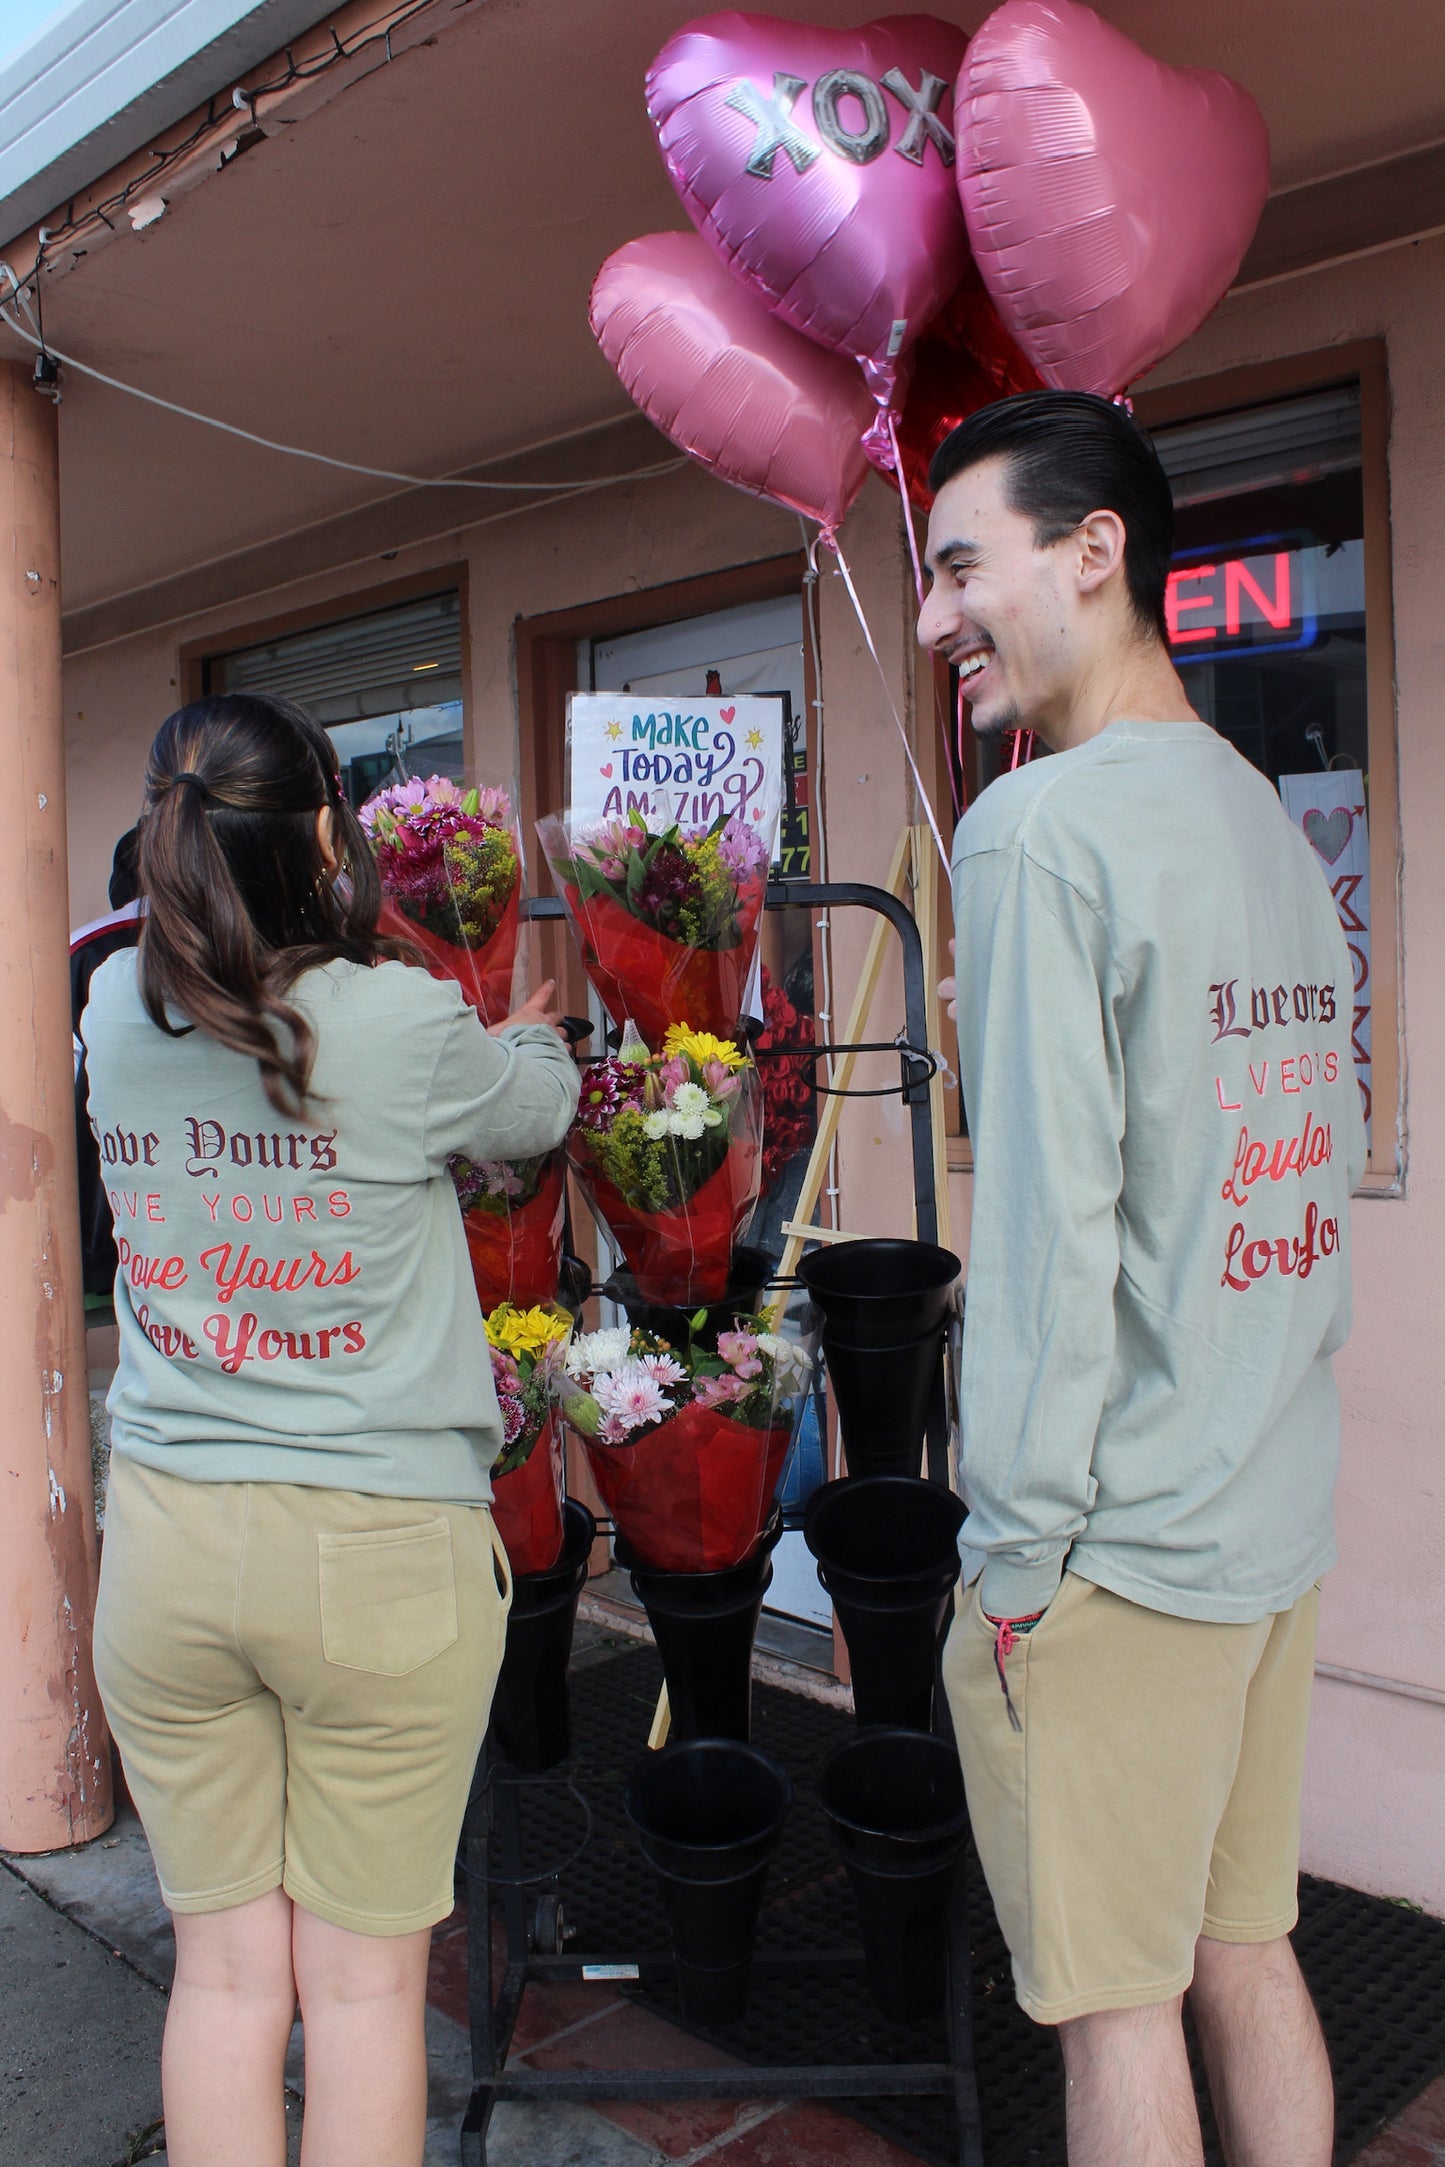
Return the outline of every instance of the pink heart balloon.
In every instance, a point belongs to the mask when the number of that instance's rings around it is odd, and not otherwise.
[[[899,357],[944,305],[962,277],[968,249],[954,184],[953,83],[966,45],[963,31],[928,16],[898,16],[844,31],[744,13],[723,13],[691,22],[663,47],[647,76],[647,103],[669,173],[692,221],[726,264],[790,324],[821,344],[859,360],[880,403],[891,404]]]
[[[828,533],[837,529],[869,472],[861,440],[874,408],[857,368],[795,333],[729,272],[697,235],[668,232],[635,239],[607,258],[591,290],[590,319],[596,339],[634,401],[675,444],[727,482],[817,520]]]
[[[970,41],[957,85],[958,185],[975,257],[1004,322],[1048,385],[1115,395],[1195,330],[1230,285],[1249,245],[1269,190],[1269,147],[1265,122],[1250,95],[1222,73],[1160,64],[1078,0],[1005,0]]]

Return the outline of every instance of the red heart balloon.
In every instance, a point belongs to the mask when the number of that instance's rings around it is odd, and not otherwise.
[[[1040,377],[1005,330],[976,266],[970,263],[962,283],[940,316],[928,327],[915,348],[911,376],[902,397],[896,423],[899,452],[910,499],[925,512],[933,504],[927,476],[932,457],[949,433],[974,411],[1001,398],[1041,388]],[[891,463],[870,448],[874,465],[891,473]]]
[[[802,337],[769,312],[753,292],[734,278],[695,233],[661,233],[629,242],[605,261],[592,289],[590,317],[594,335],[632,398],[672,441],[724,480],[815,519],[829,532],[838,527],[869,472],[860,440],[874,411],[867,389],[853,364]]]
[[[938,312],[960,278],[968,253],[953,174],[952,87],[966,43],[962,30],[928,16],[899,16],[845,31],[756,15],[725,13],[691,22],[663,47],[647,76],[647,103],[667,168],[693,224],[739,278],[748,282],[784,320],[821,344],[860,360],[876,397],[888,404],[900,356]]]
[[[1078,0],[1005,0],[970,41],[957,87],[958,183],[974,255],[1004,323],[1049,386],[1117,394],[1195,330],[1230,285],[1254,233],[1269,188],[1268,134],[1250,95],[1222,73],[1162,65]]]

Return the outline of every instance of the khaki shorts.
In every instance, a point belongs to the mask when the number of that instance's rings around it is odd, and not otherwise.
[[[1070,1573],[1034,1631],[1018,1639],[1006,1662],[1009,1694],[1023,1727],[1012,1728],[995,1663],[995,1629],[982,1614],[978,1586],[962,1594],[942,1662],[977,1847],[1012,1959],[1018,2002],[1039,2023],[1170,2000],[1191,1985],[1196,1939],[1259,1943],[1282,1936],[1296,1923],[1300,1806],[1319,1591],[1315,1588],[1289,1611],[1247,1625],[1191,1621],[1145,1609]]]
[[[504,1645],[511,1576],[488,1509],[297,1486],[183,1480],[116,1457],[112,1463],[95,1631],[99,1688],[167,1904],[175,1913],[208,1913],[241,1904],[277,1886],[315,1915],[358,1933],[395,1936],[430,1926],[452,1910],[454,1855]]]

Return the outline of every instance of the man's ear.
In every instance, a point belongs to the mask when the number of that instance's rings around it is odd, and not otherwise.
[[[1096,592],[1124,567],[1126,531],[1122,519],[1112,510],[1100,510],[1091,514],[1080,524],[1073,538],[1073,546],[1077,552],[1076,573],[1081,594]]]

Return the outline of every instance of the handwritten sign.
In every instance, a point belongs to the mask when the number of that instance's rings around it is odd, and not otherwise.
[[[569,700],[570,804],[574,826],[583,827],[625,815],[630,805],[642,807],[650,825],[710,826],[723,814],[747,819],[768,840],[774,856],[784,789],[783,702],[777,697],[748,695],[720,698],[606,692],[572,695]]]
[[[1286,813],[1301,829],[1316,854],[1330,886],[1350,954],[1353,977],[1352,1053],[1367,1126],[1372,1112],[1371,1016],[1373,1003],[1371,977],[1369,859],[1364,780],[1360,770],[1351,768],[1281,776],[1278,784]]]

